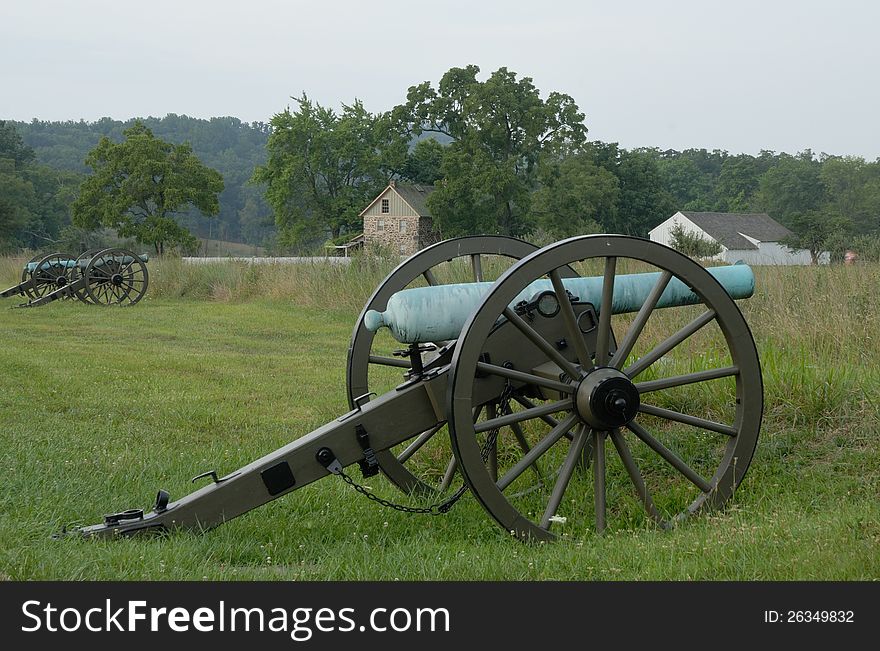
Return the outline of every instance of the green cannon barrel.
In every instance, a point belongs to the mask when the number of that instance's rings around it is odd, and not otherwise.
[[[388,327],[395,339],[402,343],[423,343],[457,339],[466,321],[494,284],[490,282],[442,285],[402,290],[391,297],[384,312],[368,311],[363,321],[367,329],[374,332],[383,327]],[[660,272],[649,273],[620,275],[615,278],[612,306],[613,314],[637,312],[657,282]],[[706,270],[717,279],[733,299],[749,298],[754,293],[755,279],[751,268],[743,264],[712,267]],[[601,303],[603,277],[580,277],[562,280],[566,290],[583,301],[591,303],[598,309]],[[694,304],[701,302],[691,289],[677,278],[673,278],[659,299],[656,307],[663,308]],[[538,293],[553,289],[550,280],[535,280],[516,296],[510,306],[530,300]]]
[[[72,268],[77,266],[77,260],[71,259],[61,261],[57,261],[51,265],[48,263],[43,263],[42,268],[47,269],[51,266],[62,266],[66,268]],[[116,256],[114,259],[122,264],[129,264],[135,260],[132,256]],[[33,272],[38,264],[37,262],[32,262],[23,266],[29,272]],[[89,264],[89,259],[80,260],[78,267],[84,268]],[[144,262],[148,262],[149,257],[146,253],[139,256]],[[102,263],[99,259],[98,264]]]

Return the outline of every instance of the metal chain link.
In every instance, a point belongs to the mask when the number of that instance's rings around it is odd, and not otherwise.
[[[404,505],[387,500],[375,494],[371,490],[357,482],[342,469],[337,474],[356,491],[382,506],[401,512],[415,514],[441,515],[447,513],[461,498],[468,490],[467,483],[463,484],[457,491],[448,498],[444,500],[425,507],[415,507]],[[491,450],[495,445],[501,427],[490,430],[481,450],[481,460],[486,465]],[[513,387],[508,379],[499,399],[500,414],[509,409],[509,405],[513,392]]]

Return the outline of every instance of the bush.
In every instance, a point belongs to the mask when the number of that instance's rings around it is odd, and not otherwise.
[[[685,231],[681,225],[675,222],[671,230],[671,237],[670,244],[673,248],[686,255],[693,258],[710,258],[721,253],[722,249],[721,245],[717,241],[705,239],[698,233]]]

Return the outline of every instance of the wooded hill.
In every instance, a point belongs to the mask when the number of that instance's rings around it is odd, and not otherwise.
[[[140,119],[158,138],[176,144],[189,142],[195,154],[204,164],[220,172],[226,185],[220,196],[220,212],[216,218],[204,218],[195,213],[181,218],[179,222],[200,237],[243,242],[260,246],[275,233],[273,217],[263,198],[263,188],[248,183],[256,166],[266,161],[266,144],[270,129],[268,124],[257,122],[247,123],[233,117],[217,117],[207,120],[180,115],[170,114],[162,118],[149,117]],[[80,182],[89,171],[84,162],[88,154],[105,135],[116,143],[122,140],[122,132],[133,125],[136,119],[121,121],[105,118],[95,122],[75,121],[51,122],[35,120],[29,123],[12,121],[26,145],[34,150],[37,164],[78,175]]]

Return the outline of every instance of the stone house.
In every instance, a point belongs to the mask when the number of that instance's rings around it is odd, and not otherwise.
[[[392,182],[360,213],[363,223],[364,246],[368,249],[381,248],[407,257],[440,240],[439,234],[435,231],[432,218],[426,204],[427,197],[433,192],[433,188],[414,184]]]

